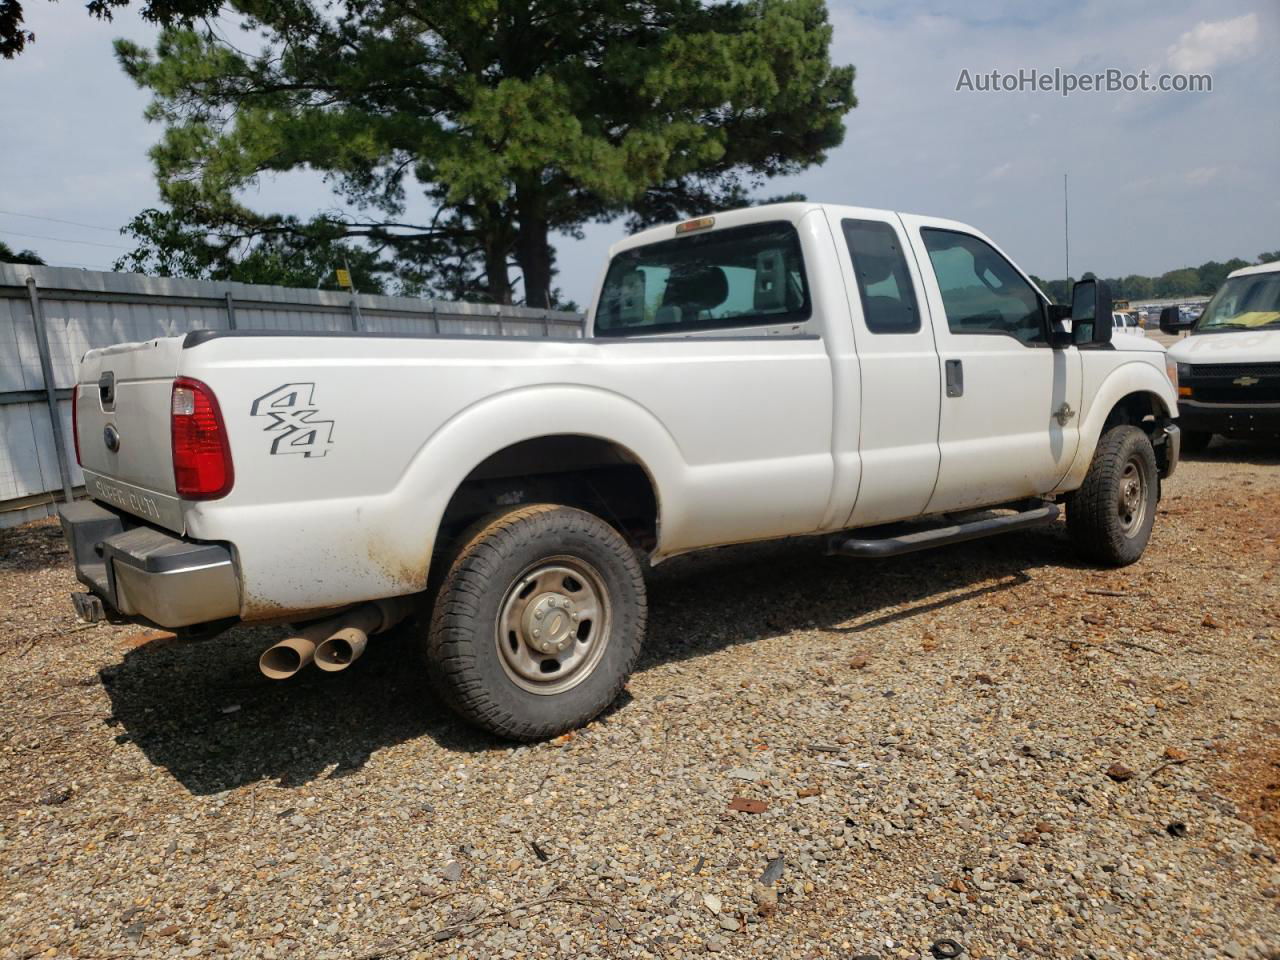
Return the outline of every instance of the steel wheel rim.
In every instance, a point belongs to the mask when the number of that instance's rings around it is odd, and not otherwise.
[[[1117,502],[1118,515],[1122,531],[1126,537],[1133,537],[1142,528],[1148,507],[1146,494],[1147,482],[1144,470],[1139,460],[1135,457],[1129,459],[1125,464],[1121,474]]]
[[[495,638],[499,660],[508,678],[523,690],[540,695],[556,695],[571,689],[591,675],[604,653],[610,637],[611,609],[602,577],[594,567],[577,557],[553,556],[531,565],[518,575],[502,599],[496,623]]]

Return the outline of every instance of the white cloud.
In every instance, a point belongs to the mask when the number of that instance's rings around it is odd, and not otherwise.
[[[1258,49],[1261,30],[1260,18],[1257,13],[1250,13],[1233,18],[1219,21],[1202,21],[1189,31],[1182,34],[1177,43],[1167,49],[1168,64],[1176,71],[1199,72],[1211,70],[1216,66],[1234,62],[1251,56]]]
[[[1190,184],[1197,185],[1205,184],[1215,179],[1218,175],[1220,171],[1218,167],[1214,166],[1201,166],[1190,170],[1185,176],[1185,181]]]

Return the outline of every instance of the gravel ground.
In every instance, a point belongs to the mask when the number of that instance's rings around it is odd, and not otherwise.
[[[874,563],[823,558],[812,540],[739,548],[674,561],[652,571],[649,649],[622,702],[586,729],[548,744],[513,747],[459,725],[430,698],[414,660],[412,638],[381,638],[352,670],[273,685],[256,673],[256,656],[279,630],[245,628],[195,644],[131,627],[77,626],[65,597],[74,580],[53,523],[0,532],[0,869],[0,956],[521,957],[925,957],[940,938],[955,939],[968,957],[1280,957],[1280,517],[1280,460],[1268,450],[1220,443],[1169,482],[1148,557],[1127,571],[1100,571],[1077,565],[1060,528]]]

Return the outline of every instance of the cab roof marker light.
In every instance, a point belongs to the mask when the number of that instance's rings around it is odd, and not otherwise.
[[[677,236],[700,230],[709,229],[714,226],[715,220],[714,216],[708,216],[686,221],[679,224],[675,227],[675,233]]]

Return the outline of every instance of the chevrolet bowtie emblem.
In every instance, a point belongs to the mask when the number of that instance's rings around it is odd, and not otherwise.
[[[1258,377],[1242,376],[1234,380],[1233,384],[1244,387],[1253,386],[1260,382]]]

